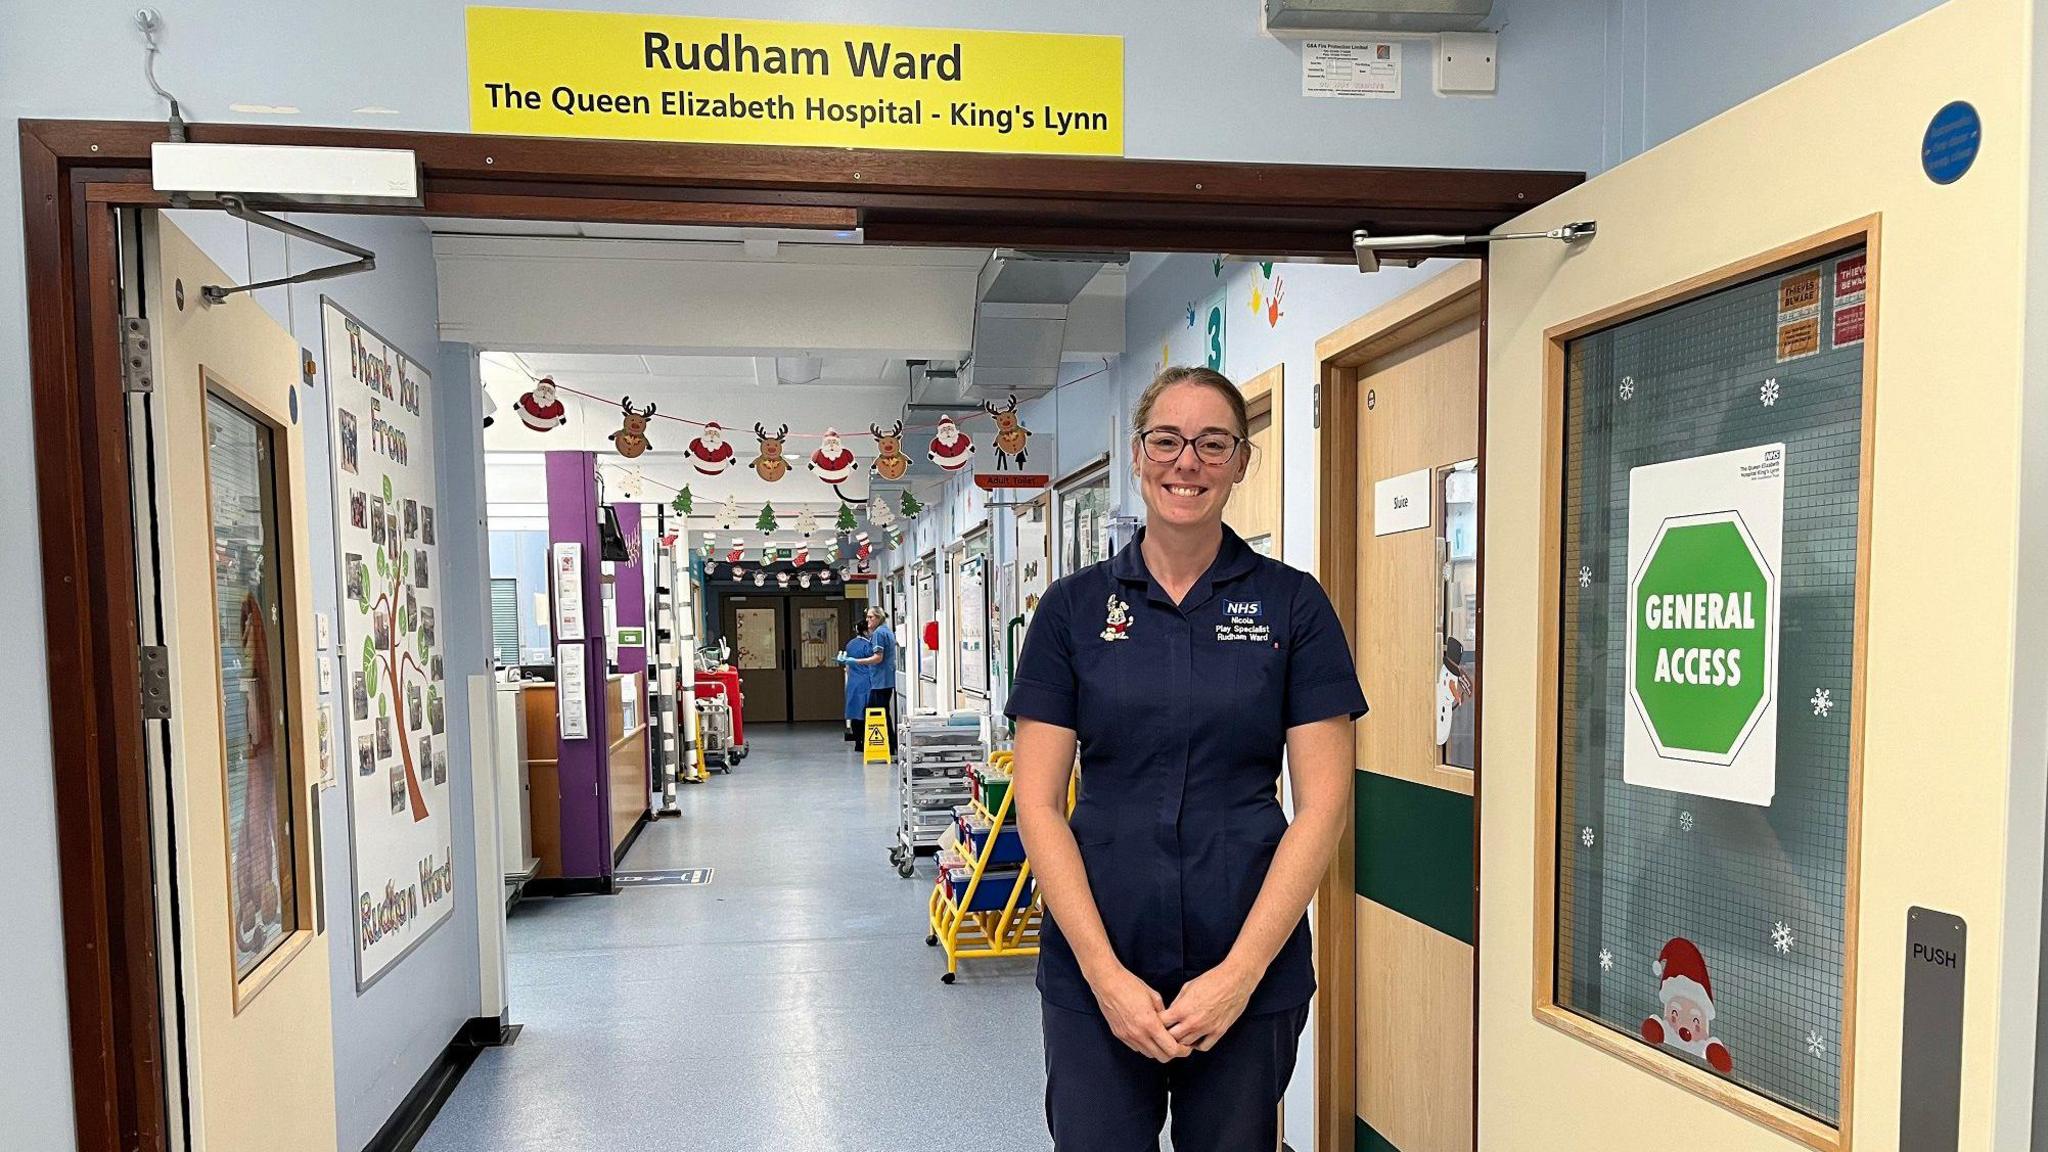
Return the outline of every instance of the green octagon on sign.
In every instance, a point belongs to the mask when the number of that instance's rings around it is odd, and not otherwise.
[[[1773,696],[1775,653],[1770,651],[1773,574],[1737,512],[1671,518],[1662,524],[1631,584],[1630,674],[1629,694],[1662,757],[1726,765],[1732,762]]]

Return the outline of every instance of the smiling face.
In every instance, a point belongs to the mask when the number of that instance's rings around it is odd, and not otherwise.
[[[1150,523],[1192,527],[1220,522],[1233,485],[1243,479],[1247,461],[1242,443],[1225,463],[1213,465],[1199,459],[1192,443],[1186,446],[1175,460],[1163,463],[1151,459],[1141,441],[1132,443],[1133,466]],[[1192,440],[1205,434],[1240,435],[1233,408],[1215,389],[1199,383],[1182,382],[1167,387],[1159,395],[1148,416],[1146,431],[1170,430]]]

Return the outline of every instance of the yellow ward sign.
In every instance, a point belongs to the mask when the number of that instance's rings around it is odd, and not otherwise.
[[[473,132],[691,142],[1120,156],[1124,130],[1122,38],[1111,36],[906,28],[472,6],[467,13],[469,99]]]

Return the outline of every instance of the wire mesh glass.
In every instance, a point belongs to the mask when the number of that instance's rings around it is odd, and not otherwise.
[[[1862,249],[1856,249],[1728,287],[1568,342],[1566,352],[1558,831],[1557,1003],[1642,1041],[1645,1020],[1662,1015],[1654,963],[1668,940],[1682,936],[1698,946],[1710,974],[1713,1031],[1733,1065],[1726,1078],[1827,1123],[1839,1123],[1855,608],[1863,427]],[[1786,445],[1775,793],[1769,808],[1630,785],[1623,780],[1630,469],[1777,442]],[[1802,293],[1818,273],[1818,299],[1808,306]],[[1707,1062],[1667,1047],[1675,1059]]]

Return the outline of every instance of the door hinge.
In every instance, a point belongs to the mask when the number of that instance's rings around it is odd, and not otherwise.
[[[172,709],[169,678],[169,659],[167,647],[160,645],[148,645],[140,648],[141,707],[144,720],[169,720],[172,716]]]
[[[122,373],[124,390],[129,393],[149,393],[153,391],[152,353],[150,343],[150,322],[142,317],[124,317],[122,323]]]

